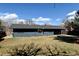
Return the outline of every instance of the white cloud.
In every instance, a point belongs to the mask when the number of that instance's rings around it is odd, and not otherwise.
[[[65,21],[68,20],[70,22],[71,22],[75,19],[76,13],[78,11],[75,10],[67,14],[67,17]]]
[[[18,15],[15,13],[0,13],[0,20],[2,20],[5,24],[10,26],[12,24],[25,24],[29,22],[24,19],[19,19]],[[41,25],[48,24],[48,25],[52,25],[51,19],[50,18],[38,17],[39,18],[34,18],[30,19],[34,22],[33,23]]]
[[[62,19],[58,18],[56,20],[57,22],[61,20]]]
[[[32,21],[41,21],[45,22],[46,21],[50,21],[50,18],[47,18],[39,17],[37,18],[32,18]]]
[[[67,16],[76,15],[74,14],[78,11],[75,10],[67,14]]]
[[[6,21],[10,20],[14,20],[18,18],[18,15],[14,14],[7,14],[3,15],[3,13],[0,17],[1,20]]]
[[[75,17],[74,16],[70,16],[70,17],[67,18],[69,19],[74,19]]]
[[[0,20],[1,20],[7,25],[11,25],[14,21],[14,20],[18,19],[18,15],[14,13],[10,14],[8,13],[4,13],[1,15],[0,13]]]
[[[9,14],[5,16],[4,19],[8,20],[11,19],[9,20],[13,20],[17,19],[18,16],[15,14]]]
[[[36,24],[41,25],[48,24],[52,24],[51,21],[51,19],[49,18],[40,17],[36,18],[32,18],[32,21]]]

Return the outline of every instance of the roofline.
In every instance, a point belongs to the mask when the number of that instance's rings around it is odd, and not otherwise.
[[[37,28],[46,29],[48,28],[49,29],[66,29],[64,27],[58,26],[46,25],[33,25],[21,24],[13,24],[12,23],[11,28],[25,28],[23,29],[27,28],[31,28],[29,29],[33,28]]]

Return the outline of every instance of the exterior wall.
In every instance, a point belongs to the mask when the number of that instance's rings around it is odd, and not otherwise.
[[[65,30],[59,30],[60,31],[56,30],[54,31],[54,30],[53,31],[45,31],[45,32],[44,31],[40,33],[36,31],[35,32],[37,32],[36,34],[38,35],[45,35],[45,34],[48,35],[49,34],[49,35],[54,35],[54,34],[67,34],[67,32]],[[6,34],[7,34],[7,36],[9,36],[12,35],[15,36],[15,34],[14,33],[16,33],[16,32],[13,32],[13,29],[12,28],[6,28]],[[17,32],[18,34],[21,34],[21,33],[26,33],[26,32]],[[29,33],[28,30],[26,35]],[[30,32],[30,33],[35,34],[33,32]],[[18,29],[19,30],[19,29]],[[44,33],[43,32],[44,32]],[[24,35],[24,34],[23,34]]]
[[[37,32],[14,32],[13,35],[13,37],[21,37],[34,36],[44,36],[45,35],[46,36],[55,34],[52,32],[39,32],[41,33]]]
[[[13,36],[32,36],[45,35],[52,35],[57,34],[61,34],[61,30],[59,29],[42,29],[41,28],[42,32],[39,32],[38,29],[19,29],[15,28],[17,29],[13,29]]]
[[[19,33],[26,32],[28,33],[28,32],[39,32],[39,29],[43,33],[43,32],[54,32],[54,34],[61,34],[64,33],[65,31],[64,31],[64,28],[61,27],[61,26],[49,26],[47,25],[45,26],[43,25],[42,27],[41,25],[13,24],[11,27],[12,29],[9,30],[9,31],[11,30],[13,33],[12,34],[14,34],[15,32],[18,32],[18,35]],[[16,30],[17,29],[17,30]],[[13,31],[12,30],[13,30]],[[63,31],[62,30],[63,30]],[[11,33],[11,32],[10,33]]]

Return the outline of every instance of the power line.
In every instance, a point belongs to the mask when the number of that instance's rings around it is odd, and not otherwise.
[[[56,7],[55,0],[53,0],[54,3],[53,4],[54,9]]]

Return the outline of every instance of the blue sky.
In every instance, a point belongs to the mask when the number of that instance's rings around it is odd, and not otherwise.
[[[34,3],[36,4],[32,3],[0,3],[0,11],[1,15],[3,13],[13,13],[17,14],[19,18],[24,19],[29,19],[42,17],[45,18],[49,18],[52,20],[50,22],[55,25],[57,25],[61,24],[61,23],[68,13],[73,12],[71,11],[78,10],[79,8],[79,4],[74,3],[76,4],[73,3],[69,4],[67,3],[63,4],[65,3],[61,4],[62,3],[58,4],[56,2],[55,7],[53,3]]]

